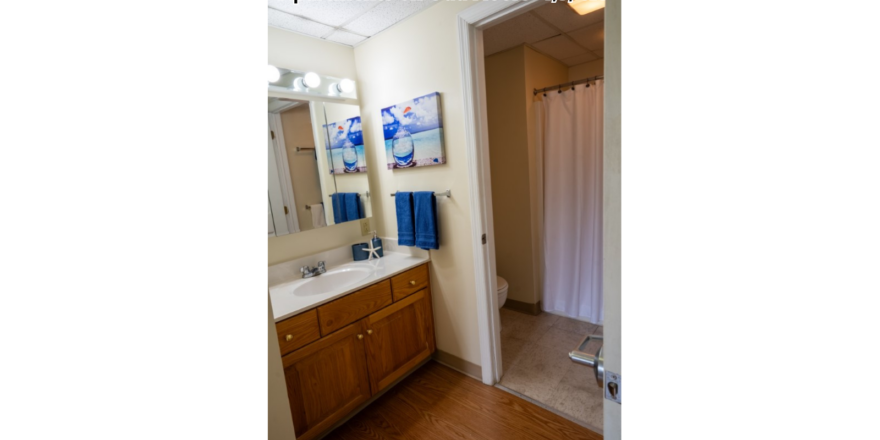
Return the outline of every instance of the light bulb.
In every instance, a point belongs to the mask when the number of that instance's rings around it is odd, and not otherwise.
[[[337,87],[340,93],[349,93],[353,91],[355,87],[355,82],[349,79],[343,79],[338,85]]]
[[[321,85],[321,79],[319,75],[313,72],[307,72],[303,78],[303,82],[306,87],[311,88],[315,88]]]
[[[592,12],[605,7],[605,0],[577,0],[567,3],[571,8],[580,15],[585,15]]]
[[[272,65],[268,65],[268,81],[269,83],[273,83],[279,80],[281,76],[281,74],[278,68]]]

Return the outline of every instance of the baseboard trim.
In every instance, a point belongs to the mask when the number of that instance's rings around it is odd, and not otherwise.
[[[540,300],[535,304],[523,302],[515,300],[508,298],[505,302],[503,307],[511,310],[536,316],[540,314],[542,310],[541,307],[541,302]]]
[[[462,373],[482,382],[482,368],[479,366],[451,354],[437,349],[433,355],[433,359],[439,363]]]

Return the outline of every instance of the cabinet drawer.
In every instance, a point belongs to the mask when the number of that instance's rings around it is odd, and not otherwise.
[[[315,341],[320,338],[317,310],[313,309],[277,323],[276,326],[280,350],[282,355],[286,354]]]
[[[317,308],[321,334],[325,336],[382,308],[392,303],[391,280],[386,280],[348,295]]]
[[[398,301],[428,286],[429,282],[428,266],[425,264],[393,277],[391,279],[393,295],[393,300]]]

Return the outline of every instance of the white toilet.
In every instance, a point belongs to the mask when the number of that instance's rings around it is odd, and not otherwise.
[[[506,301],[508,293],[508,286],[509,288],[507,281],[503,278],[497,275],[497,289],[499,309],[503,306]]]

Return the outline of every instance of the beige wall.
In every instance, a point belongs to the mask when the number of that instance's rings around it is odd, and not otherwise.
[[[358,81],[355,69],[354,52],[352,48],[311,38],[274,28],[268,27],[268,63],[280,67],[298,70],[313,71],[332,76],[349,78]],[[268,239],[268,264],[270,265],[309,255],[352,243],[361,238],[359,222],[347,223]]]
[[[268,27],[268,63],[278,67],[302,71],[313,71],[319,74],[351,79],[357,82],[353,51],[351,47],[328,42],[272,27]]]
[[[605,44],[608,65],[605,80],[605,207],[604,251],[605,267],[604,273],[605,311],[605,374],[612,372],[623,375],[623,0],[610,0],[605,11]],[[606,399],[605,404],[605,438],[609,440],[618,440],[623,438],[623,407]]]
[[[292,416],[290,410],[283,368],[280,355],[280,350],[277,340],[277,335],[272,312],[271,301],[269,302],[268,350],[268,440],[289,440],[295,438]]]
[[[534,288],[534,273],[532,265],[533,244],[531,235],[532,227],[530,192],[530,171],[527,118],[527,101],[523,98],[526,81],[525,66],[526,46],[520,46],[485,58],[488,125],[495,242],[496,272],[509,283],[508,299],[535,304],[537,301]]]
[[[322,202],[321,186],[319,178],[315,151],[305,151],[297,152],[295,147],[302,147],[315,148],[312,123],[308,104],[303,104],[280,114],[282,127],[296,205],[292,208],[296,211],[301,231],[309,230],[314,228],[310,211],[305,206]]]
[[[542,203],[538,156],[536,152],[534,105],[540,105],[540,96],[534,97],[532,90],[568,81],[569,69],[559,61],[541,54],[526,46],[521,46],[486,57],[486,70],[493,205],[497,273],[509,282],[509,299],[534,304],[542,298],[541,209]]]
[[[602,75],[604,75],[604,59],[600,59],[593,61],[573,66],[569,68],[568,77],[567,81],[572,81]]]
[[[468,177],[458,42],[457,13],[475,3],[469,2],[440,2],[430,8],[371,38],[354,49],[359,82],[361,111],[369,167],[379,171],[370,174],[371,188],[377,195],[373,197],[373,219],[380,235],[396,236],[396,218],[393,199],[387,195],[398,190],[452,190],[452,198],[438,198],[440,237],[440,250],[431,251],[431,276],[437,344],[438,349],[480,366],[480,352],[476,310],[476,294],[470,220]],[[381,108],[436,91],[440,92],[447,164],[394,171],[386,169]]]

